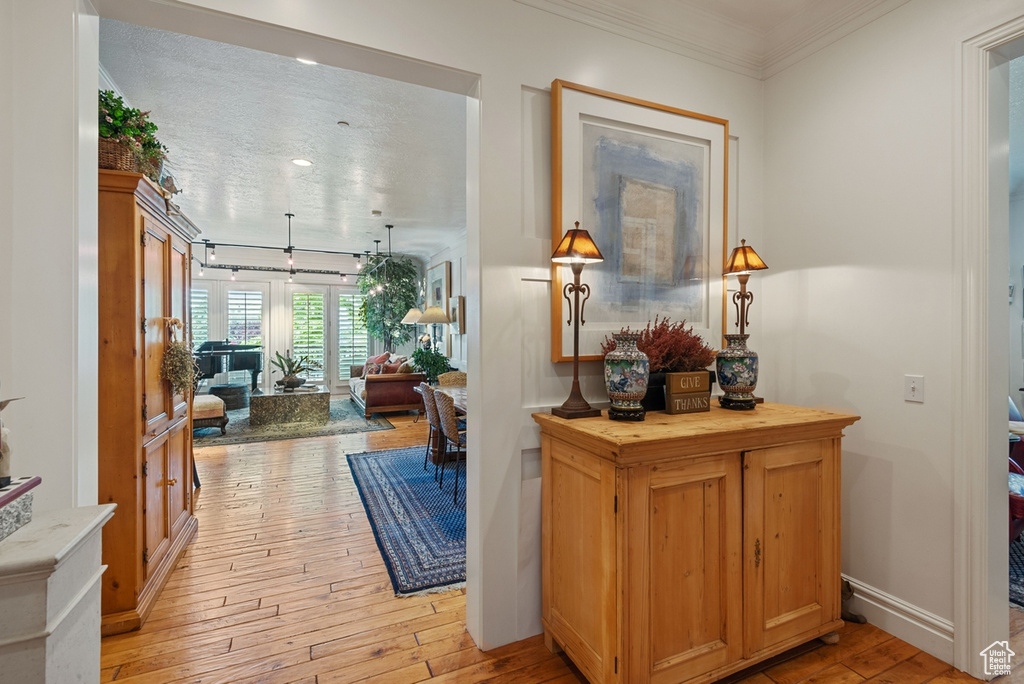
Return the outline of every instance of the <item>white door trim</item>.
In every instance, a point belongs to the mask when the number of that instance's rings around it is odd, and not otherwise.
[[[954,561],[953,580],[954,666],[976,677],[985,678],[981,650],[994,641],[1008,638],[1006,541],[1007,503],[1004,492],[1006,475],[1005,404],[1007,355],[993,353],[997,342],[1007,337],[1007,318],[996,305],[1005,306],[1005,267],[1000,270],[993,263],[999,244],[1007,241],[1006,231],[990,230],[990,70],[1007,59],[999,49],[1024,36],[1024,15],[961,42],[954,91],[954,162],[953,251],[954,255],[953,446]]]

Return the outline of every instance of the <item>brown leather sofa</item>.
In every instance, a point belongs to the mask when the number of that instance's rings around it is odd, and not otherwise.
[[[376,412],[380,413],[394,411],[418,411],[421,415],[424,410],[421,396],[414,389],[422,382],[426,382],[426,376],[422,373],[402,373],[372,374],[362,378],[363,366],[350,366],[350,400],[362,410],[366,419]]]

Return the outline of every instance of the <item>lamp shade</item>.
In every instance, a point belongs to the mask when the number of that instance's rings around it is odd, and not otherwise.
[[[574,229],[568,230],[552,254],[551,261],[557,263],[581,263],[585,264],[603,262],[603,256],[587,231],[579,228],[579,222],[577,221]]]
[[[745,240],[741,240],[741,245],[735,248],[732,252],[724,271],[725,275],[734,275],[746,273],[758,270],[764,270],[768,268],[767,266],[751,247],[745,245]]]
[[[419,323],[419,319],[422,317],[423,313],[418,307],[412,307],[407,313],[401,321],[402,324],[415,324]]]
[[[417,323],[422,324],[448,324],[451,322],[447,314],[438,306],[430,306],[425,311],[422,316],[418,319]]]

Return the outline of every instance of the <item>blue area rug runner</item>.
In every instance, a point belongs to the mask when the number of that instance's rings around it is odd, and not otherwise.
[[[466,582],[465,543],[466,521],[463,495],[458,506],[453,501],[454,473],[446,473],[444,490],[438,488],[432,463],[424,470],[424,446],[353,454],[348,455],[349,465],[397,595],[426,592]],[[464,479],[460,476],[460,490]]]
[[[1012,603],[1024,608],[1024,542],[1020,541],[1015,541],[1010,543],[1009,548],[1009,598]]]

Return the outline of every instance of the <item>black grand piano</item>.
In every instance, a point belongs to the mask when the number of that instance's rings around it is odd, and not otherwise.
[[[200,373],[200,379],[213,378],[217,373],[246,370],[251,373],[251,391],[256,391],[258,383],[258,377],[263,368],[263,358],[261,344],[249,345],[231,344],[226,341],[206,341],[196,350],[195,355]]]

